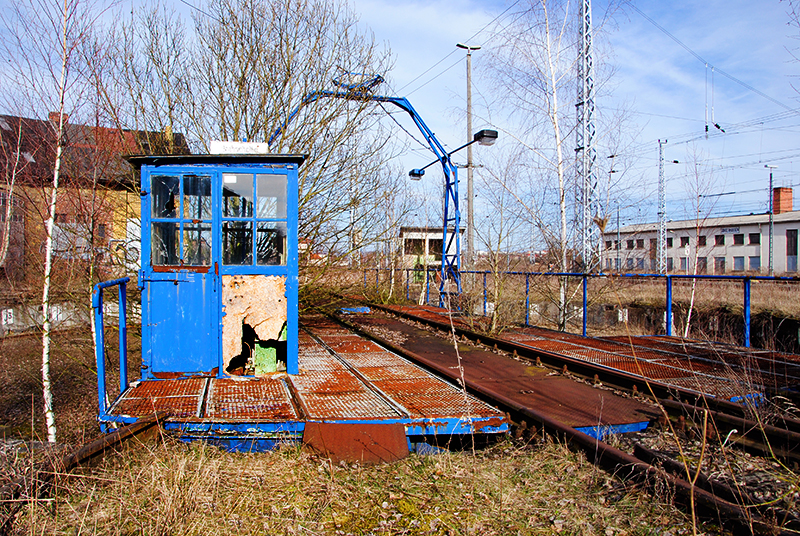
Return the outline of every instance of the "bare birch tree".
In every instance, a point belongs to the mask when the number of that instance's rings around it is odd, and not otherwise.
[[[116,30],[119,45],[113,83],[125,91],[127,106],[121,114],[132,128],[149,132],[184,133],[193,149],[205,152],[211,139],[266,142],[280,129],[272,145],[273,152],[301,153],[310,155],[300,171],[300,234],[309,244],[308,252],[323,249],[326,257],[333,260],[352,247],[348,220],[354,206],[362,207],[390,183],[383,167],[392,154],[391,131],[380,106],[365,99],[320,98],[309,102],[303,100],[313,92],[342,89],[335,82],[349,82],[353,73],[385,74],[390,65],[389,52],[380,48],[369,33],[359,30],[357,19],[347,5],[331,0],[209,0],[188,22],[164,4],[154,3],[142,7]]]
[[[510,263],[513,252],[513,245],[518,233],[522,231],[526,219],[513,193],[517,188],[515,183],[518,176],[518,161],[519,153],[510,154],[498,151],[490,157],[495,165],[487,164],[478,175],[478,187],[476,191],[481,202],[490,207],[482,221],[476,223],[476,232],[478,240],[485,251],[485,262],[491,274],[492,284],[491,288],[493,308],[490,317],[490,332],[495,333],[506,324],[503,319],[505,312],[504,291],[507,281],[507,272],[514,268]]]
[[[3,13],[2,20],[7,30],[3,37],[2,45],[11,60],[6,74],[6,92],[16,92],[16,102],[25,101],[29,108],[44,115],[50,114],[54,140],[52,155],[52,182],[49,188],[45,221],[44,268],[41,303],[42,317],[42,381],[45,419],[48,442],[56,442],[56,428],[50,372],[51,322],[51,282],[53,263],[53,237],[63,158],[65,123],[68,116],[67,107],[79,101],[79,96],[70,94],[80,76],[75,61],[75,50],[85,38],[92,22],[90,6],[80,0],[29,0],[16,3]]]
[[[3,221],[2,234],[0,238],[0,267],[7,268],[7,264],[12,237],[12,222],[15,217],[15,206],[16,202],[15,189],[18,177],[26,166],[27,162],[22,155],[23,122],[19,121],[12,133],[14,138],[8,144],[0,128],[0,149],[3,153],[3,160],[5,164],[2,171],[4,180],[3,191],[5,198],[5,206],[3,212]]]
[[[572,146],[574,126],[575,67],[577,58],[575,23],[577,16],[572,5],[568,2],[545,0],[531,0],[515,18],[513,23],[498,29],[495,34],[499,44],[490,51],[485,62],[487,74],[496,82],[500,100],[514,110],[508,117],[524,136],[524,142],[531,152],[530,169],[537,171],[528,204],[536,213],[534,221],[549,226],[552,220],[547,215],[551,196],[543,198],[536,194],[541,191],[553,192],[558,209],[556,217],[557,239],[551,246],[557,260],[557,272],[567,272],[570,240],[568,225],[568,194],[572,178],[571,165],[574,160]],[[559,284],[559,329],[566,330],[567,316],[567,279],[562,277]],[[551,235],[547,228],[543,228],[545,236]]]
[[[509,24],[503,23],[495,29],[493,43],[481,58],[484,74],[493,81],[498,105],[508,111],[507,119],[516,134],[516,140],[526,156],[520,160],[520,171],[528,179],[526,187],[519,184],[516,194],[527,214],[526,218],[541,234],[558,272],[570,272],[577,248],[573,245],[581,225],[580,186],[576,181],[574,148],[576,119],[576,66],[578,58],[578,4],[564,0],[529,0],[522,5]],[[567,278],[562,276],[558,283],[558,329],[566,329],[568,318],[569,287]],[[595,88],[600,90],[611,73],[595,54]],[[604,22],[617,5],[613,2],[602,18]],[[601,133],[598,139],[611,138]],[[602,215],[597,223],[603,223]]]

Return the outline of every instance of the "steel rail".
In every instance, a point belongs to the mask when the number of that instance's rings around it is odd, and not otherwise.
[[[655,490],[661,483],[665,483],[682,503],[688,504],[693,500],[695,504],[714,513],[717,519],[727,520],[749,534],[794,534],[787,531],[776,531],[776,527],[748,509],[720,498],[711,493],[608,444],[575,429],[532,408],[527,407],[472,380],[463,379],[465,387],[474,394],[504,409],[515,416],[517,420],[531,421],[539,424],[545,432],[552,434],[566,441],[584,453],[588,460],[625,481],[633,480]],[[418,354],[383,339],[338,316],[331,316],[338,322],[365,337],[457,383],[462,381],[462,377],[450,368],[431,361]]]
[[[165,411],[159,411],[136,422],[122,427],[85,444],[75,451],[35,468],[30,474],[12,480],[0,488],[0,535],[10,534],[12,530],[13,520],[27,500],[34,500],[44,495],[49,491],[56,476],[61,475],[103,456],[107,451],[115,449],[125,442],[134,438],[143,438],[153,433],[168,415]],[[27,490],[27,497],[22,497]]]
[[[654,400],[668,400],[676,397],[697,407],[711,409],[734,416],[748,419],[748,408],[736,403],[708,396],[701,392],[671,385],[609,367],[595,364],[583,360],[536,348],[495,336],[478,333],[454,324],[453,328],[458,335],[470,339],[545,365],[555,369],[563,369],[565,365],[570,373],[591,380],[596,380],[626,392],[647,395],[651,393]],[[370,302],[370,306],[386,313],[417,322],[423,323],[441,330],[450,332],[451,328],[450,324],[376,304]],[[782,422],[789,433],[800,433],[800,421],[786,417]]]

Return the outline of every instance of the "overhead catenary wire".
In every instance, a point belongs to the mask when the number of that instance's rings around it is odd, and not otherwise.
[[[440,60],[413,79],[397,90],[398,93],[411,85],[424,76],[457,52],[458,51],[454,49]],[[464,42],[470,42],[486,30],[489,27],[496,22],[521,1],[522,0],[515,0],[515,2],[508,7],[496,17],[479,30]],[[434,78],[414,90],[414,92],[418,90],[435,78]]]
[[[779,106],[795,113],[800,113],[800,110],[796,110],[772,97],[764,93],[743,81],[714,66],[702,57],[662,26],[635,6],[634,4],[630,3],[629,6],[649,22],[674,41],[702,63],[712,68],[712,77],[714,70],[752,92],[770,101]]]

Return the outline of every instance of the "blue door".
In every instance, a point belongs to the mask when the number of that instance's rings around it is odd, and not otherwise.
[[[214,174],[209,172],[166,172],[154,170],[143,174],[143,231],[143,251],[150,251],[150,259],[143,259],[142,279],[143,293],[143,372],[146,377],[170,377],[178,374],[215,374],[219,366],[219,260],[215,245],[213,222],[214,204],[212,195]]]

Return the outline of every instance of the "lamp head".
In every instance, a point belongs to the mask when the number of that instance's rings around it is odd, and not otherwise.
[[[498,132],[495,130],[484,129],[474,134],[473,141],[477,142],[481,145],[490,146],[494,144],[497,140],[498,136]]]
[[[467,45],[462,43],[458,43],[455,45],[459,48],[464,49],[470,52],[474,50],[478,50],[482,47],[481,46]]]
[[[409,177],[413,180],[420,180],[424,174],[425,173],[423,169],[412,169],[409,173]]]

